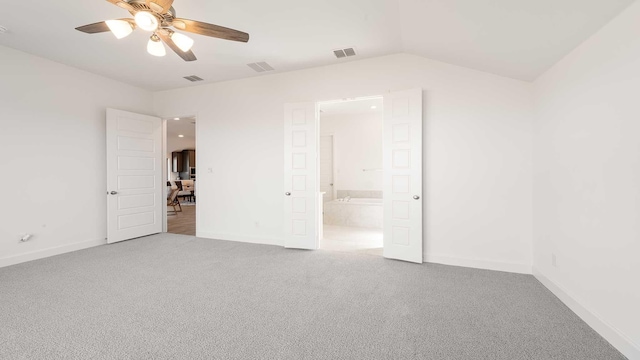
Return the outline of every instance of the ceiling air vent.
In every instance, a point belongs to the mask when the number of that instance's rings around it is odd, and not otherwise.
[[[197,76],[193,75],[192,76],[188,76],[184,77],[185,79],[190,81],[193,82],[203,81],[203,79]]]
[[[347,48],[345,49],[341,49],[335,50],[333,51],[335,56],[339,59],[347,57],[351,57],[356,55],[355,49],[353,48]]]
[[[275,69],[267,63],[265,62],[259,62],[255,63],[247,64],[247,66],[248,66],[257,72],[263,72],[272,71]]]

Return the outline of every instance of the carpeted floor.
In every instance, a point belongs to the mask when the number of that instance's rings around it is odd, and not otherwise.
[[[187,236],[165,234],[94,248],[0,269],[0,359],[369,359],[625,359],[531,276],[429,264],[417,265],[361,254],[318,251],[294,251],[278,247],[199,239]]]

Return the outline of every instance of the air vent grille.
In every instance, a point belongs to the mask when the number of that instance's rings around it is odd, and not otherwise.
[[[275,69],[267,63],[265,62],[258,62],[256,63],[246,64],[255,71],[258,72],[263,72],[274,71]]]
[[[185,79],[190,81],[193,82],[203,81],[203,79],[195,75],[191,75],[193,76],[186,76],[184,77]]]
[[[339,59],[349,57],[356,56],[356,52],[354,48],[346,48],[344,49],[338,49],[333,51],[334,55]]]

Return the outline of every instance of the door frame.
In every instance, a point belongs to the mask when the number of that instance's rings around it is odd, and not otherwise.
[[[337,180],[336,154],[336,138],[334,132],[323,134],[321,134],[319,130],[318,137],[318,142],[322,136],[330,136],[332,139],[332,178],[333,182],[332,191],[332,198],[333,200],[337,199],[337,192],[336,188]],[[320,156],[321,154],[319,150],[318,155],[318,161],[320,161]],[[322,116],[320,116],[320,122],[319,126],[321,126]],[[320,171],[319,174],[320,177]]]
[[[162,119],[163,145],[163,153],[166,157],[168,146],[167,142],[168,138],[167,125],[169,121],[174,121],[173,118],[185,118],[192,117],[196,119],[195,130],[195,136],[196,164],[198,164],[198,153],[197,149],[199,141],[198,140],[198,113],[194,114],[165,116],[158,116]],[[168,194],[166,186],[162,186],[164,203],[165,201],[163,215],[163,233],[168,233],[168,218],[167,214],[166,201]],[[167,158],[164,158],[163,165],[163,181],[167,182],[169,170],[168,172]],[[196,208],[196,237],[198,232],[197,228],[199,223],[199,213],[197,205]]]
[[[316,101],[316,107],[319,109],[322,104],[328,104],[349,101],[355,101],[375,99],[384,99],[384,93],[379,95],[374,95],[330,100],[320,101]],[[336,157],[335,146],[336,143],[335,136],[333,136],[333,143],[334,149],[333,153],[334,161],[334,184],[338,183],[337,182],[335,161]],[[318,117],[316,126],[318,129],[317,137],[318,149],[319,154],[319,146],[321,134],[320,131],[320,117]],[[422,219],[422,240],[423,253],[424,251],[424,217]],[[422,162],[421,182],[424,184],[424,156]],[[421,137],[422,149],[424,149],[424,131],[421,131],[420,136]],[[337,198],[337,187],[334,187],[334,198]],[[318,227],[323,226],[319,216],[318,218]],[[420,254],[423,264],[425,261],[424,254]],[[315,163],[319,168],[319,155]],[[422,122],[424,118],[424,109],[421,109],[422,115]],[[424,216],[424,203],[422,200],[422,212]],[[383,176],[386,175],[386,171],[383,166]],[[319,192],[319,180],[317,191]],[[390,90],[387,92],[391,93],[394,92]],[[318,180],[320,176],[318,172]],[[384,188],[383,190],[383,198],[384,196]],[[384,128],[383,130],[383,136],[384,134]]]

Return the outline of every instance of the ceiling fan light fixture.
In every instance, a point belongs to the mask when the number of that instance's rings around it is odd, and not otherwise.
[[[184,52],[188,52],[192,47],[194,43],[193,39],[185,35],[178,33],[174,32],[171,34],[171,38],[178,47],[179,48]]]
[[[200,21],[177,18],[173,6],[174,0],[108,0],[108,2],[128,11],[133,18],[129,18],[98,22],[76,27],[76,30],[86,34],[96,34],[110,32],[119,39],[129,36],[135,30],[139,28],[150,33],[151,39],[147,45],[147,51],[154,56],[166,56],[166,46],[184,61],[189,62],[198,60],[191,49],[194,44],[194,39],[183,34],[174,34],[175,31],[184,31],[209,37],[246,43],[250,37],[248,33]],[[185,77],[189,81],[202,81],[202,79],[195,76]],[[4,29],[0,26],[0,35]]]
[[[122,20],[107,20],[105,22],[114,36],[118,39],[125,38],[133,32],[133,28],[132,24],[126,21]]]
[[[157,30],[159,25],[158,20],[155,15],[149,12],[145,11],[140,11],[135,14],[135,21],[138,26],[142,29],[146,31],[152,31],[152,32]]]
[[[165,56],[166,54],[166,50],[160,39],[157,35],[154,34],[150,39],[148,43],[147,48],[148,53],[154,56],[161,57]]]

